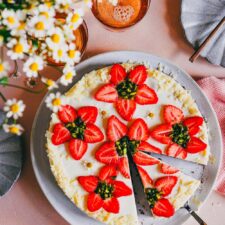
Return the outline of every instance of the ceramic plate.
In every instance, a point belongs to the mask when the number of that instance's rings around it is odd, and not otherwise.
[[[74,82],[68,87],[64,87],[60,86],[59,90],[63,93],[68,90],[85,74],[95,69],[101,68],[114,63],[131,62],[147,63],[152,67],[158,67],[159,62],[165,73],[174,75],[176,80],[188,90],[192,90],[192,94],[198,105],[200,110],[205,118],[207,118],[211,138],[210,145],[215,163],[210,163],[205,167],[189,162],[185,162],[181,160],[163,156],[158,156],[162,159],[169,163],[174,164],[187,174],[202,180],[201,186],[196,194],[198,201],[204,202],[212,189],[216,178],[220,162],[222,149],[220,128],[214,112],[209,102],[193,79],[183,71],[174,65],[163,59],[146,53],[127,51],[120,51],[101,54],[86,60],[75,67],[78,75],[74,78]],[[99,222],[95,221],[79,210],[63,193],[56,183],[54,178],[51,172],[45,148],[45,133],[49,126],[50,116],[51,112],[47,109],[44,102],[46,98],[44,98],[36,114],[32,129],[31,140],[31,154],[33,166],[37,179],[46,197],[59,214],[65,218],[70,224],[89,225],[89,224],[96,225],[100,224]],[[162,220],[162,219],[154,221],[154,225],[181,225],[190,216],[185,209],[179,209],[173,218],[166,220]],[[139,213],[139,218],[143,225],[153,224],[153,218]],[[138,209],[142,208],[143,197],[137,196]],[[191,206],[196,209],[199,205],[196,205],[196,197],[194,196],[191,202]],[[134,186],[137,191],[139,187],[138,184]],[[136,183],[135,179],[133,182]]]

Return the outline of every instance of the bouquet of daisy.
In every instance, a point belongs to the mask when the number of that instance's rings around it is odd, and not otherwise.
[[[72,80],[75,75],[74,64],[79,62],[81,54],[75,43],[76,36],[74,31],[83,23],[84,7],[91,7],[91,0],[85,0],[79,4],[79,9],[77,6],[77,1],[68,0],[0,0],[0,45],[1,49],[0,70],[0,87],[7,88],[7,86],[21,88],[10,83],[10,76],[17,76],[18,70],[17,61],[20,60],[23,64],[23,71],[28,80],[32,81],[38,78],[44,83],[47,88],[51,90],[58,87],[55,81],[42,76],[39,72],[46,66],[51,66],[53,61],[55,65],[58,63],[63,67],[59,70],[63,73],[59,81],[64,85],[68,85]],[[6,113],[7,118],[1,126],[5,131],[20,135],[23,130],[22,126],[17,123],[18,118],[22,116],[25,106],[22,100],[10,99],[6,98],[0,88],[0,96],[5,103],[3,109]],[[15,68],[13,72],[10,72],[10,66],[9,62],[4,60],[3,48],[6,47],[6,53],[10,60],[14,61]],[[54,102],[57,106],[57,101]],[[9,120],[11,118],[14,120]]]

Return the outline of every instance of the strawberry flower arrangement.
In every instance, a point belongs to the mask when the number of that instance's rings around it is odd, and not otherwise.
[[[151,137],[163,144],[168,144],[168,147],[166,151],[166,154],[173,157],[185,159],[188,154],[194,154],[203,151],[207,148],[207,144],[206,144],[200,139],[196,136],[200,130],[200,127],[203,123],[203,118],[199,116],[190,117],[184,118],[184,114],[183,114],[182,110],[172,105],[166,105],[163,109],[163,116],[165,123],[161,125],[159,125],[152,129],[151,133]]]
[[[18,70],[17,60],[23,60],[23,71],[27,80],[28,85],[31,87],[38,77],[50,91],[51,90],[58,87],[54,80],[42,76],[40,72],[46,66],[50,66],[49,61],[50,57],[56,63],[62,63],[63,69],[59,69],[62,74],[60,81],[63,85],[68,85],[76,74],[73,67],[74,64],[79,62],[81,54],[75,43],[76,36],[74,32],[83,22],[84,9],[86,6],[91,7],[91,0],[86,0],[77,7],[76,3],[80,1],[66,0],[19,0],[6,1],[0,2],[0,45],[1,49],[0,72],[0,86],[7,87],[21,88],[33,93],[39,93],[38,91],[34,91],[29,88],[22,87],[9,83],[10,76],[16,77],[19,75]],[[5,103],[3,109],[6,113],[7,118],[1,126],[5,131],[20,135],[23,130],[22,126],[17,123],[17,119],[22,116],[25,106],[22,100],[11,99],[7,100],[1,91],[0,96]],[[4,60],[3,47],[6,47],[6,53],[11,60],[14,61],[15,68],[12,73],[9,62]],[[13,123],[9,122],[9,118],[13,118]]]

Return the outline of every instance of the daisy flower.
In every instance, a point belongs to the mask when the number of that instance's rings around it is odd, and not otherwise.
[[[65,43],[64,34],[63,36],[63,31],[58,27],[54,28],[53,28],[49,30],[47,34],[50,37],[46,38],[46,42],[50,49],[52,49],[57,48],[59,44]]]
[[[72,0],[56,0],[55,3],[55,8],[58,12],[63,13],[68,13],[71,9]]]
[[[26,74],[27,77],[37,77],[38,75],[38,71],[43,69],[44,63],[43,59],[39,56],[35,55],[33,56],[32,56],[24,63],[23,70]]]
[[[7,9],[4,9],[2,12],[1,16],[3,19],[2,23],[8,27],[10,29],[11,29],[18,26],[18,19],[15,11]]]
[[[26,22],[24,21],[19,21],[17,26],[11,29],[11,32],[10,32],[12,36],[21,36],[25,35],[26,31]]]
[[[47,86],[48,90],[51,90],[55,88],[58,88],[58,86],[54,80],[43,77],[42,76],[41,81]]]
[[[55,49],[53,49],[52,53],[52,57],[54,60],[54,61],[58,63],[59,62],[66,62],[67,56],[68,45],[66,44],[62,44]]]
[[[84,13],[83,9],[78,9],[73,12],[70,12],[67,17],[66,20],[67,24],[69,25],[72,30],[76,30],[83,21],[82,16],[83,18]]]
[[[25,105],[22,100],[17,101],[14,97],[13,99],[9,99],[6,101],[4,106],[3,109],[6,113],[6,117],[8,118],[12,118],[11,117],[16,120],[18,119],[18,118],[23,116],[23,113],[25,109]]]
[[[72,64],[77,63],[80,61],[80,51],[76,50],[76,47],[74,43],[70,43],[68,47],[67,55],[67,59],[66,60],[68,64]]]
[[[39,5],[37,8],[36,6],[32,12],[35,16],[43,16],[48,20],[49,20],[53,19],[55,15],[55,11],[53,7],[49,7],[49,6],[45,4],[43,4]]]
[[[66,24],[63,26],[63,31],[65,38],[67,42],[71,42],[75,40],[76,38],[76,36],[74,34],[74,30],[70,28],[70,26]]]
[[[75,69],[74,70],[73,66],[69,65],[66,65],[63,70],[63,74],[60,79],[60,83],[64,85],[65,86],[66,86],[70,83],[72,82],[73,78],[76,74]]]
[[[47,31],[48,31],[52,24],[48,19],[47,21],[45,16],[35,16],[31,18],[28,23],[29,28],[28,32],[32,35],[38,38],[42,38],[46,36]]]
[[[3,77],[7,76],[10,69],[10,66],[8,62],[6,61],[1,61],[0,59],[0,79]]]
[[[21,59],[24,57],[24,53],[28,52],[29,48],[29,46],[26,39],[23,38],[17,39],[14,38],[10,40],[7,44],[7,46],[9,49],[7,52],[7,54],[12,60]]]
[[[12,125],[7,124],[3,124],[3,130],[7,133],[11,133],[19,136],[23,133],[24,129],[20,124],[10,124]]]
[[[47,107],[52,110],[52,111],[56,113],[61,107],[63,104],[63,97],[60,93],[60,92],[55,93],[57,94],[53,93],[50,93],[48,97],[46,98],[45,102]]]

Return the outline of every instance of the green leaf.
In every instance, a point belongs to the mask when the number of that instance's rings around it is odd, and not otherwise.
[[[4,27],[0,30],[0,36],[2,36],[4,41],[4,43],[6,43],[8,38],[11,37],[10,31],[8,30]]]
[[[0,79],[0,85],[6,86],[8,83],[8,77],[4,77]]]

